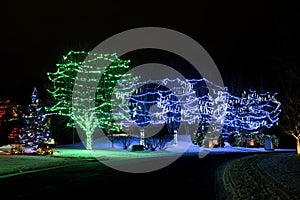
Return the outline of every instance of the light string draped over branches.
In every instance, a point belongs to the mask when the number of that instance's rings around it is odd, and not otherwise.
[[[91,53],[83,51],[71,51],[63,57],[57,65],[56,63],[57,69],[55,72],[49,72],[48,77],[50,84],[47,90],[53,99],[53,104],[45,109],[49,112],[56,112],[60,115],[68,118],[69,120],[68,126],[73,127],[77,124],[84,134],[80,137],[86,139],[86,148],[91,151],[92,147],[93,134],[96,128],[100,127],[108,132],[111,130],[115,131],[120,129],[111,116],[111,96],[114,88],[118,80],[129,68],[129,61],[119,59],[116,54],[111,54]],[[131,79],[129,74],[127,81],[130,85],[134,79]],[[105,62],[112,63],[106,68]],[[97,85],[96,92],[94,87],[89,87],[92,85]],[[97,78],[101,73],[102,75],[100,80]],[[78,74],[82,74],[79,78]],[[96,95],[90,95],[96,93]]]
[[[252,90],[244,91],[241,97],[232,95],[224,89],[203,78],[203,79],[180,80],[176,79],[153,80],[141,82],[137,82],[136,86],[137,88],[130,96],[127,94],[129,106],[120,105],[120,110],[122,110],[124,116],[130,112],[130,117],[124,118],[123,123],[132,123],[141,126],[167,124],[169,132],[171,132],[178,129],[180,123],[192,124],[193,123],[198,123],[198,131],[194,135],[196,144],[201,144],[205,138],[215,138],[216,134],[225,133],[236,133],[240,134],[250,132],[263,132],[264,127],[268,129],[278,122],[281,109],[281,104],[276,98],[277,93],[273,94],[269,92],[260,94]],[[180,87],[174,87],[168,88],[163,86],[176,81],[179,82]],[[155,105],[161,109],[153,111],[150,107]],[[207,87],[212,89],[214,97],[209,94]],[[118,99],[124,97],[118,92]],[[177,90],[177,95],[173,95],[175,90]],[[196,93],[196,96],[191,95]]]
[[[120,132],[129,126],[137,126],[141,128],[151,125],[166,125],[169,133],[177,132],[182,124],[187,134],[191,124],[198,126],[197,130],[191,134],[194,143],[201,145],[206,138],[215,138],[224,133],[241,133],[252,131],[261,131],[265,128],[270,128],[279,121],[281,103],[275,98],[277,94],[265,93],[260,94],[251,90],[244,92],[240,98],[229,93],[226,87],[221,87],[204,78],[182,80],[178,78],[173,79],[151,80],[142,81],[137,77],[127,73],[130,68],[130,61],[118,58],[116,54],[93,54],[83,51],[70,51],[57,65],[57,71],[47,73],[52,86],[47,90],[54,100],[52,105],[45,109],[49,112],[56,112],[70,119],[70,126],[74,126],[74,121],[86,136],[87,149],[92,149],[92,135],[99,124],[101,129],[105,130],[107,136],[113,132]],[[106,61],[112,64],[106,68],[102,65]],[[89,85],[97,85],[96,90],[89,88]],[[73,92],[74,87],[77,87],[75,100]],[[86,75],[78,78],[78,73]],[[98,74],[102,74],[101,79],[97,78]],[[113,108],[118,107],[117,111]]]
[[[248,131],[260,131],[263,127],[270,128],[279,121],[279,115],[281,111],[281,104],[276,98],[277,93],[273,94],[269,92],[261,94],[259,94],[255,91],[249,90],[248,92],[244,91],[242,97],[238,97],[231,95],[228,96],[228,106],[227,115],[225,119],[225,125],[228,131],[238,131],[237,129]]]

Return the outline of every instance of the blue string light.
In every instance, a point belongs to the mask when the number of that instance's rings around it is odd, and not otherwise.
[[[126,98],[128,106],[120,105],[119,108],[124,116],[129,113],[130,117],[124,118],[124,123],[130,122],[142,127],[152,124],[152,125],[165,124],[168,126],[170,132],[178,129],[180,123],[195,124],[199,124],[199,131],[208,130],[208,126],[212,126],[211,132],[217,132],[222,131],[228,133],[247,131],[258,131],[265,127],[270,129],[274,124],[278,123],[279,117],[281,111],[280,107],[281,103],[276,98],[277,93],[273,94],[269,92],[260,94],[251,90],[243,92],[241,97],[235,96],[229,93],[227,89],[214,84],[204,78],[200,79],[194,79],[186,80],[174,79],[152,80],[136,83],[134,92],[129,95],[128,88],[123,90],[127,92],[125,96],[120,90],[117,94],[117,98]],[[151,107],[155,105],[160,108],[159,111],[151,112]],[[212,93],[208,93],[208,87]],[[214,120],[214,124],[210,123]]]

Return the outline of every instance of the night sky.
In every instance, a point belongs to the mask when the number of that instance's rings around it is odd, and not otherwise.
[[[139,27],[153,26],[168,28],[179,31],[191,37],[200,43],[210,55],[218,67],[226,85],[234,80],[241,83],[241,87],[250,87],[267,90],[276,91],[276,85],[274,81],[275,72],[280,70],[278,66],[274,65],[273,58],[282,41],[287,40],[292,44],[296,45],[299,37],[299,9],[294,5],[285,1],[278,3],[263,1],[227,1],[201,0],[194,3],[186,1],[151,1],[139,1],[135,3],[128,3],[129,1],[94,1],[98,3],[87,1],[51,1],[47,2],[11,1],[2,2],[1,9],[1,48],[0,59],[1,65],[0,98],[22,102],[30,101],[30,95],[34,86],[38,86],[42,99],[44,94],[43,84],[46,80],[46,72],[55,70],[55,64],[60,56],[71,50],[92,49],[107,38],[122,31]]]

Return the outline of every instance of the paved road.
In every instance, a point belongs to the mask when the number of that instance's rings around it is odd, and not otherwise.
[[[160,170],[146,173],[129,173],[118,171],[108,167],[97,160],[83,160],[71,166],[22,174],[15,176],[0,179],[0,185],[1,197],[5,196],[5,199],[38,199],[46,197],[50,199],[59,199],[68,195],[68,199],[80,197],[86,199],[88,196],[100,198],[109,198],[122,197],[125,199],[150,199],[165,198],[169,199],[173,197],[180,198],[192,198],[209,200],[210,199],[216,199],[216,184],[215,184],[217,168],[225,162],[248,155],[244,153],[233,153],[229,154],[210,154],[201,159],[196,155],[183,156],[170,165]]]

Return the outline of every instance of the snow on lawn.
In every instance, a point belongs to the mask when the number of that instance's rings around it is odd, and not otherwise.
[[[183,154],[188,155],[200,155],[202,151],[204,156],[210,153],[220,153],[245,152],[275,152],[261,148],[254,148],[232,147],[228,144],[223,148],[200,148],[196,145],[192,144],[189,136],[179,134],[177,146],[170,142],[165,150],[145,151],[132,151],[130,146],[127,150],[121,148],[119,144],[115,143],[113,149],[111,143],[103,142],[104,140],[99,139],[94,142],[94,148],[96,149],[90,151],[85,149],[84,145],[80,143],[58,146],[53,148],[54,152],[53,155],[42,156],[24,155],[9,155],[8,152],[12,146],[8,145],[0,147],[0,175],[16,172],[21,172],[27,170],[44,168],[49,167],[53,167],[65,165],[69,163],[84,159],[97,159],[102,161],[113,160],[133,159],[138,158],[146,158],[175,155],[176,156]],[[296,151],[293,149],[288,149],[286,151]],[[284,151],[284,150],[275,149],[275,151]]]
[[[201,152],[206,152],[202,155],[213,154],[220,154],[240,152],[272,152],[264,154],[253,154],[225,164],[217,173],[217,185],[218,199],[283,199],[287,200],[292,199],[300,199],[300,173],[299,169],[300,163],[300,157],[295,154],[295,149],[284,149],[266,150],[262,148],[231,147],[227,142],[224,148],[201,148],[196,145],[192,145],[188,136],[179,136],[177,146],[170,142],[165,150],[145,151],[132,151],[131,148],[124,150],[117,142],[112,149],[112,144],[98,140],[94,143],[95,150],[87,151],[82,143],[69,144],[55,147],[53,155],[9,155],[10,145],[0,147],[0,177],[8,177],[15,174],[26,173],[27,171],[49,169],[69,165],[79,164],[88,159],[97,159],[104,162],[118,160],[141,158],[156,158],[160,156],[165,156],[182,154],[189,155],[198,155],[200,158]]]
[[[114,158],[124,158],[131,157],[129,158],[140,157],[149,157],[166,155],[173,154],[182,154],[182,153],[195,155],[202,151],[205,151],[211,153],[220,153],[243,152],[273,152],[280,151],[278,152],[287,151],[295,151],[295,149],[282,149],[266,150],[263,148],[256,148],[234,147],[231,146],[227,143],[225,143],[225,147],[211,148],[205,148],[192,144],[189,135],[179,135],[177,145],[174,145],[172,141],[168,143],[165,150],[156,149],[155,151],[146,150],[133,152],[131,146],[127,149],[123,149],[121,145],[116,142],[114,143],[114,147],[112,147],[112,143],[107,141],[106,139],[99,139],[95,140],[93,146],[93,150],[87,150],[82,142],[77,143],[57,146],[53,148],[54,152],[52,157],[66,157],[87,158],[91,158],[100,156]],[[9,145],[0,147],[0,153],[1,155],[1,150],[6,152],[12,147]],[[135,142],[132,144],[139,144]]]
[[[82,157],[90,157],[94,155],[116,157],[131,157],[140,156],[144,157],[151,156],[159,156],[169,154],[182,154],[182,153],[195,155],[202,151],[207,151],[210,153],[221,153],[244,152],[276,152],[289,151],[293,152],[296,149],[281,149],[267,150],[264,148],[257,148],[233,147],[229,144],[225,142],[225,146],[216,148],[206,148],[200,147],[191,143],[190,135],[179,135],[177,145],[174,145],[172,141],[168,143],[165,150],[161,150],[157,149],[154,151],[148,151],[132,152],[131,146],[127,149],[122,149],[122,146],[115,141],[113,148],[111,143],[101,139],[97,139],[94,143],[92,151],[85,150],[83,143],[78,143],[60,146],[54,148],[54,156],[59,156]],[[138,144],[137,142],[132,144]]]

